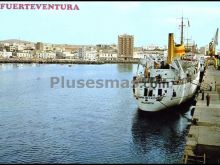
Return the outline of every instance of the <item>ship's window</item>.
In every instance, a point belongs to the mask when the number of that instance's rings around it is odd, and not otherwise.
[[[147,96],[148,90],[148,88],[144,88],[144,96]]]
[[[153,90],[150,90],[149,92],[149,96],[152,96],[153,94]]]
[[[158,89],[158,96],[162,96],[162,89]]]
[[[173,91],[173,97],[176,97],[176,93],[177,92]]]

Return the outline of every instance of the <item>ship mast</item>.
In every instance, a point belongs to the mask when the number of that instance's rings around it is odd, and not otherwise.
[[[184,27],[183,22],[183,18],[182,16],[181,25],[181,46],[183,43],[183,25]]]

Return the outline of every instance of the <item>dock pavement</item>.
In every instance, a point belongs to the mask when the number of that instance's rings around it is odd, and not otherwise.
[[[183,159],[183,163],[186,164],[199,163],[197,164],[215,163],[220,164],[220,70],[216,70],[213,66],[209,66],[205,71],[201,85],[201,87],[204,91],[204,99],[202,99],[202,92],[198,93],[196,105],[194,111],[192,118],[192,124],[190,127],[186,142]],[[208,93],[210,96],[210,103],[208,107],[206,97]]]

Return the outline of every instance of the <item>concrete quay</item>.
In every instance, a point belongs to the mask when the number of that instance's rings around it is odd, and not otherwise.
[[[190,127],[188,135],[184,152],[183,161],[184,164],[189,164],[196,163],[200,164],[213,163],[220,163],[220,87],[219,89],[220,81],[220,71],[213,68],[213,66],[210,66],[206,69],[201,86],[204,91],[204,100],[202,100],[202,93],[199,93],[197,97],[197,101],[192,118],[192,124]],[[208,107],[206,97],[208,92],[210,96],[210,103]],[[210,88],[211,85],[211,90]]]

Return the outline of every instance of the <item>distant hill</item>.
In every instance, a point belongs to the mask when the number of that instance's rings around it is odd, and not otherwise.
[[[7,40],[1,40],[0,42],[6,42],[11,44],[12,43],[24,43],[26,44],[31,43],[35,43],[33,42],[23,40],[15,39],[9,39]]]
[[[28,43],[32,44],[36,44],[36,42],[27,41],[23,40],[15,39],[9,39],[7,40],[0,40],[0,43],[9,43],[10,44],[15,43],[19,43],[30,44]],[[78,48],[83,46],[87,46],[87,47],[91,46],[91,47],[95,45],[82,45],[68,44],[62,44],[48,43],[44,43],[43,41],[43,44],[52,44],[52,45],[61,47],[72,48],[70,47]]]

